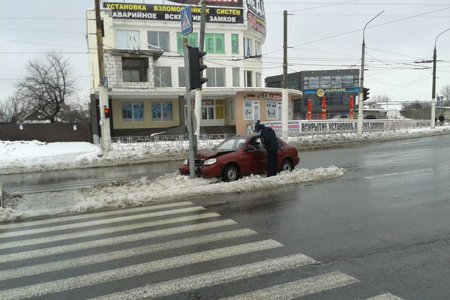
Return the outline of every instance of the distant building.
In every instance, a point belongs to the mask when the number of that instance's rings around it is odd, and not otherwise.
[[[183,96],[185,92],[185,73],[183,53],[183,36],[181,30],[180,12],[184,5],[129,3],[118,2],[105,2],[101,14],[104,26],[105,74],[108,79],[109,105],[111,109],[111,136],[146,135],[157,132],[168,134],[185,133],[186,105]],[[201,106],[201,133],[245,133],[249,124],[258,119],[265,120],[280,120],[281,88],[263,88],[261,52],[265,40],[266,24],[262,2],[238,0],[232,1],[218,0],[208,6],[204,48],[207,53],[205,57],[207,83],[203,85],[203,96]],[[88,40],[91,76],[91,94],[93,115],[94,133],[99,134],[98,123],[98,67],[95,10],[87,10]],[[189,45],[195,47],[199,46],[200,7],[195,5],[192,9],[194,32],[188,35]],[[293,99],[302,94],[294,89],[290,94],[290,105],[292,113]]]
[[[294,112],[295,119],[305,119],[307,111],[307,102],[310,98],[313,105],[312,107],[313,119],[318,119],[322,109],[322,93],[326,99],[326,104],[327,118],[329,119],[335,116],[349,113],[349,103],[350,97],[353,97],[354,103],[354,116],[357,117],[357,109],[356,100],[359,93],[359,69],[345,69],[341,70],[330,70],[304,71],[288,74],[288,88],[297,89],[301,91],[304,96],[295,101]],[[281,87],[283,79],[281,75],[268,77],[265,80],[266,87]]]

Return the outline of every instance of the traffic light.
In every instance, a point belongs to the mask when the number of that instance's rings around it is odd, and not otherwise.
[[[369,88],[363,88],[363,100],[365,100],[369,99]]]
[[[104,110],[105,118],[110,118],[110,115],[111,111],[109,107],[105,106],[104,105]]]
[[[205,56],[207,53],[198,49],[199,48],[188,46],[189,66],[189,74],[190,90],[201,88],[202,84],[203,84],[209,80],[201,76],[202,71],[208,67],[201,62],[201,58]]]

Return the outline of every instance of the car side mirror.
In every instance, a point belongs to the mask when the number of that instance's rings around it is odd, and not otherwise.
[[[254,151],[256,148],[252,145],[248,145],[246,149],[247,153],[249,151]]]

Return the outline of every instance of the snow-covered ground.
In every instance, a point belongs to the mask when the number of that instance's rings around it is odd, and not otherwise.
[[[25,219],[33,217],[56,215],[122,207],[130,207],[159,202],[182,200],[197,196],[221,194],[229,194],[257,189],[269,189],[289,184],[334,178],[344,175],[345,170],[332,166],[325,166],[312,170],[297,168],[292,173],[282,173],[277,176],[268,178],[264,176],[249,176],[236,182],[228,183],[199,178],[194,179],[175,173],[168,174],[152,180],[145,178],[132,182],[124,181],[119,184],[115,184],[76,191],[32,194],[19,197],[5,199],[4,208],[0,208],[0,222]],[[177,142],[158,142],[141,145],[114,145],[114,149],[104,154],[96,145],[80,142],[58,143],[46,143],[35,141],[0,141],[0,174],[25,173],[36,171],[75,168],[84,168],[96,166],[109,166],[121,164],[180,159],[187,157],[188,144]],[[359,134],[341,134],[305,136],[287,139],[289,143],[297,146],[300,151],[322,148],[395,140],[450,133],[450,127],[437,127],[433,130],[429,129]],[[199,149],[212,147],[214,143],[203,141],[199,143]]]

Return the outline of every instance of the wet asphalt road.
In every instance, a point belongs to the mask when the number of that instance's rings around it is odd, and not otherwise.
[[[209,219],[193,219],[181,222],[182,226],[157,224],[151,228],[126,227],[128,231],[115,232],[116,223],[101,225],[98,234],[95,230],[99,224],[73,229],[74,224],[85,221],[60,221],[71,228],[56,231],[55,225],[33,225],[28,228],[49,231],[25,236],[0,237],[0,268],[12,270],[26,266],[33,272],[40,269],[42,263],[78,257],[86,265],[90,255],[120,250],[130,253],[127,247],[172,242],[178,239],[193,238],[192,246],[182,243],[185,247],[99,264],[93,263],[83,267],[75,265],[70,269],[0,281],[0,293],[6,288],[4,296],[28,291],[31,296],[50,290],[42,299],[79,299],[120,292],[126,289],[135,288],[144,295],[161,290],[166,299],[216,299],[328,274],[343,274],[353,279],[348,284],[318,292],[320,281],[316,280],[311,293],[301,299],[366,299],[388,293],[404,299],[450,299],[450,142],[450,136],[435,137],[371,145],[356,148],[306,152],[302,153],[302,167],[311,168],[334,165],[345,168],[348,172],[340,178],[284,187],[279,189],[206,198],[186,199],[194,204],[182,204],[182,207],[200,206],[206,208],[206,212],[169,212],[177,217],[174,222],[179,222],[182,217],[197,218],[204,213],[212,214],[209,218],[216,223],[206,223]],[[238,276],[243,270],[238,269],[227,275],[224,269],[243,266],[249,273],[252,269],[248,264],[302,253],[317,261],[309,265],[227,282],[221,276]],[[200,262],[162,270],[149,275],[137,274],[133,277],[108,282],[113,276],[121,276],[128,272],[108,270],[153,260],[169,259],[164,266],[175,262],[182,255],[201,253]],[[194,245],[203,234],[221,235],[223,229],[216,222],[237,222],[226,225],[231,230],[251,230],[258,234],[211,243]],[[123,244],[123,239],[166,230],[185,230],[188,226],[204,226],[208,228],[199,231],[149,238]],[[140,226],[140,223],[156,219],[139,210],[140,215],[124,209],[119,215],[132,216],[122,226]],[[207,261],[202,251],[219,250],[223,247],[243,247],[247,250],[229,248],[216,260]],[[104,237],[114,240],[113,245],[92,249],[79,249],[86,242],[86,248],[103,241]],[[92,220],[96,222],[110,217],[92,215]],[[23,260],[7,262],[8,254],[14,259],[23,255]],[[170,290],[185,285],[186,289],[171,294]],[[182,256],[180,264],[186,264],[192,258]],[[79,286],[64,292],[65,284]],[[202,278],[197,275],[212,271],[218,271]],[[178,281],[189,276],[195,276],[191,281]],[[22,287],[43,283],[28,290]],[[172,216],[160,216],[157,220],[166,220]],[[50,256],[55,247],[61,250]],[[136,272],[137,267],[131,267],[129,272]],[[66,240],[72,233],[76,239]],[[74,276],[83,276],[76,280],[69,280]],[[257,246],[247,246],[253,242],[258,242]],[[95,280],[101,283],[92,288]],[[145,291],[139,290],[151,283]],[[295,287],[304,286],[296,282]]]
[[[338,179],[286,187],[269,192],[263,191],[253,195],[236,195],[236,201],[218,197],[212,204],[210,199],[198,203],[280,242],[321,262],[321,268],[328,270],[340,270],[381,291],[385,291],[406,299],[450,299],[450,136],[443,136],[371,145],[359,148],[318,151],[302,154],[302,167],[311,168],[332,164],[347,169],[346,175]],[[355,299],[364,298],[366,287],[356,288],[353,295]],[[310,299],[322,299],[323,295]],[[338,293],[334,299],[341,299]]]

